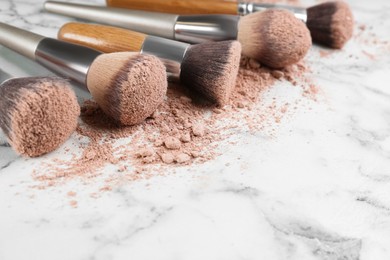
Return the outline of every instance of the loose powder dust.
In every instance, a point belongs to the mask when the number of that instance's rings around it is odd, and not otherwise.
[[[45,188],[75,178],[80,178],[83,182],[87,182],[102,174],[106,166],[115,167],[116,171],[110,170],[111,174],[104,174],[105,181],[102,185],[101,190],[109,190],[114,186],[125,181],[130,181],[149,178],[153,176],[166,174],[166,170],[176,166],[202,163],[211,160],[222,153],[221,145],[234,145],[234,138],[229,138],[241,131],[252,133],[263,131],[272,136],[275,124],[279,123],[297,104],[286,103],[281,105],[275,100],[270,104],[262,104],[263,95],[279,80],[287,80],[297,87],[303,88],[302,92],[305,97],[315,99],[318,91],[306,74],[310,70],[302,63],[296,64],[281,70],[274,70],[264,67],[255,60],[244,57],[241,62],[237,80],[228,105],[222,108],[212,107],[198,96],[191,93],[179,85],[170,84],[167,94],[167,100],[148,118],[142,124],[129,127],[120,127],[100,110],[97,104],[92,101],[86,101],[82,107],[82,120],[77,129],[81,154],[66,152],[72,158],[66,159],[54,159],[48,162],[44,162],[33,174],[34,179],[41,181],[37,188]]]

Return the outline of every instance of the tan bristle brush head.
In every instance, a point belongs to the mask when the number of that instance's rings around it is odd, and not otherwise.
[[[265,11],[253,13],[240,18],[238,26],[238,39],[242,45],[242,54],[256,59],[266,66],[278,69],[296,63],[304,57],[311,46],[311,38],[310,33],[304,23],[296,18],[290,11],[279,9],[270,9]]]
[[[220,42],[209,42],[193,45],[190,48],[187,52],[182,62],[181,67],[180,79],[183,84],[203,95],[220,106],[227,104],[231,93],[235,85],[235,83],[238,72],[241,54],[241,44],[237,41],[222,41]]]
[[[307,25],[310,30],[313,40],[314,41],[336,49],[341,49],[352,36],[353,32],[353,26],[354,22],[353,15],[349,6],[346,2],[339,1],[327,2],[311,7],[307,9]]]
[[[132,125],[140,123],[153,113],[163,101],[165,97],[167,89],[167,79],[165,65],[157,58],[150,55],[144,55],[132,52],[116,52],[118,53],[103,54],[97,57],[90,67],[87,77],[87,86],[93,97],[103,111],[123,125]]]
[[[11,79],[3,83],[0,87],[0,125],[7,137],[9,142],[13,149],[24,156],[35,157],[45,154],[54,150],[66,141],[76,128],[80,109],[75,95],[69,84],[66,80],[60,78],[38,77],[31,77],[29,78],[19,78]]]

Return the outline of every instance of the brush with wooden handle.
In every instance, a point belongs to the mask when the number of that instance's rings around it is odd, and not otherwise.
[[[37,62],[58,74],[69,78],[85,86],[104,112],[123,125],[131,125],[139,123],[152,114],[163,101],[167,90],[167,84],[165,66],[157,57],[129,52],[121,52],[108,54],[83,46],[45,37],[4,23],[0,23],[0,44],[13,50]]]
[[[171,0],[107,0],[107,5],[113,7],[118,7],[139,10],[161,12],[167,13],[190,14],[197,14],[201,13],[208,14],[233,14],[244,15],[273,8],[282,8],[293,12],[296,17],[306,23],[311,33],[313,41],[330,47],[338,49],[342,48],[347,41],[352,37],[353,29],[353,17],[351,9],[347,3],[340,1],[332,1],[326,2],[306,8],[269,3],[256,3],[236,1],[206,0],[183,0],[179,1]]]
[[[238,41],[207,42],[194,45],[140,33],[120,28],[94,24],[77,23],[73,22],[64,25],[58,32],[58,38],[65,41],[83,45],[105,52],[136,51],[142,53],[154,55],[161,58],[166,63],[168,72],[179,74],[180,81],[187,87],[200,93],[211,101],[216,103],[221,106],[227,104],[232,90],[235,85],[235,81],[238,71],[241,53],[241,47]]]
[[[216,41],[236,39],[241,43],[243,54],[259,61],[263,64],[272,68],[281,68],[299,61],[305,56],[311,45],[310,33],[304,24],[289,11],[273,9],[255,13],[242,17],[235,15],[204,15],[184,16],[141,11],[127,10],[119,8],[109,8],[101,6],[84,5],[51,1],[47,1],[44,5],[45,9],[51,12],[121,27],[153,35],[185,42],[196,43],[207,41]]]
[[[56,149],[66,141],[75,130],[77,126],[78,118],[80,114],[80,108],[76,96],[67,80],[57,77],[13,77],[0,69],[0,127],[7,138],[8,142],[15,151],[23,156],[36,157],[50,152]]]

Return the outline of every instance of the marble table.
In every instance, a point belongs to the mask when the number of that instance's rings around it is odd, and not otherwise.
[[[277,132],[273,138],[258,134],[241,133],[237,145],[224,147],[225,152],[211,161],[198,165],[175,167],[175,172],[117,187],[93,199],[89,194],[100,186],[99,179],[86,185],[76,179],[61,185],[39,190],[30,174],[46,161],[61,154],[61,150],[36,159],[20,158],[8,145],[2,132],[0,136],[0,260],[23,259],[95,259],[203,259],[264,259],[383,260],[390,259],[390,35],[390,2],[386,0],[367,1],[363,0],[349,0],[356,19],[355,37],[342,50],[328,55],[329,50],[314,45],[305,62],[311,66],[314,83],[321,87],[322,97],[318,102],[307,101],[306,109],[298,108],[292,117],[277,126]],[[0,0],[0,20],[54,38],[59,27],[71,19],[46,13],[41,10],[43,0]],[[0,46],[0,68],[15,76],[38,75],[51,75],[48,71]],[[268,94],[269,99],[281,94],[271,89]],[[286,97],[296,90],[286,87]],[[315,0],[301,1],[308,5],[316,4]],[[103,0],[92,0],[87,2],[103,4]],[[72,207],[72,200],[77,200],[77,207]],[[76,195],[70,198],[69,191],[74,191]],[[277,82],[274,89],[280,84],[290,84],[285,82]]]

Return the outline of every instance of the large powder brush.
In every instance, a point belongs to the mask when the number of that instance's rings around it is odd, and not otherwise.
[[[57,77],[33,77],[13,78],[0,70],[0,80],[2,83],[0,86],[0,126],[7,138],[12,148],[17,152],[22,155],[30,157],[36,157],[50,152],[56,149],[66,141],[76,128],[80,110],[76,97],[68,81]]]
[[[256,3],[232,1],[212,0],[183,0],[179,1],[171,0],[107,0],[107,6],[126,8],[137,10],[153,11],[170,13],[187,14],[231,14],[246,15],[254,12],[263,11],[272,8],[282,8],[292,11],[296,17],[306,22],[312,37],[315,42],[337,49],[342,48],[347,41],[352,37],[353,29],[353,17],[352,12],[347,3],[340,1],[334,1],[326,2],[307,8],[276,4],[266,3]]]
[[[126,51],[137,51],[141,53],[151,54],[161,58],[167,65],[168,72],[175,77],[179,77],[181,82],[190,89],[195,90],[213,102],[221,106],[227,104],[232,90],[235,85],[235,81],[238,71],[241,53],[241,47],[238,41],[207,42],[194,45],[139,33],[137,32],[115,27],[94,24],[90,24],[71,22],[62,26],[58,33],[58,38],[62,40],[86,46],[108,53]]]
[[[69,78],[85,86],[104,112],[123,125],[133,125],[139,123],[152,114],[155,110],[164,100],[167,88],[165,65],[155,56],[129,52],[123,52],[104,54],[96,50],[83,46],[45,37],[4,23],[0,23],[0,44],[36,61],[59,75]]]
[[[190,43],[200,43],[206,41],[238,40],[242,46],[242,53],[247,56],[256,59],[263,64],[272,68],[282,68],[297,62],[305,56],[311,45],[310,33],[305,25],[290,12],[285,10],[270,10],[254,13],[244,17],[233,15],[186,15],[168,14],[112,8],[101,6],[84,5],[51,1],[47,1],[43,8],[51,12],[121,27],[152,35]]]

